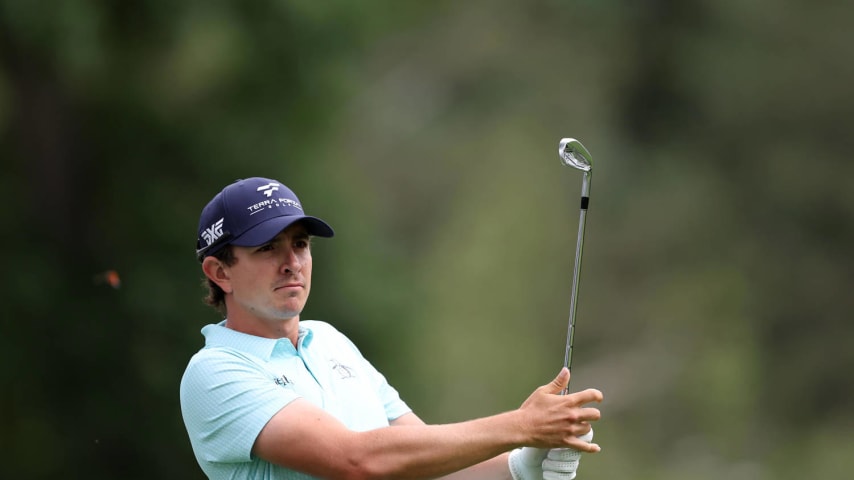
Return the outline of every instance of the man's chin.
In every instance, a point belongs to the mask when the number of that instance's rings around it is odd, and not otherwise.
[[[280,307],[274,307],[272,308],[267,308],[255,310],[255,316],[259,319],[267,319],[265,320],[275,322],[288,320],[299,316],[302,310],[303,309],[299,309]]]
[[[295,317],[299,317],[301,313],[302,309],[282,308],[275,311],[276,312],[271,312],[276,319],[283,320],[287,320]]]

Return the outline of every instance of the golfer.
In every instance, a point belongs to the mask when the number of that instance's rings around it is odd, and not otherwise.
[[[592,389],[566,395],[558,394],[569,382],[569,372],[564,368],[553,381],[536,389],[518,409],[470,421],[441,425],[426,425],[348,338],[326,322],[299,319],[310,293],[312,268],[311,237],[333,237],[333,229],[320,219],[306,215],[295,193],[279,181],[266,178],[248,178],[228,185],[207,204],[201,214],[196,251],[210,290],[205,301],[220,311],[226,319],[201,329],[206,345],[190,359],[180,385],[181,411],[197,462],[210,479],[389,479],[450,478],[527,480],[575,478],[579,452],[598,452],[589,422],[600,419],[600,410],[584,406],[603,399],[600,391]]]

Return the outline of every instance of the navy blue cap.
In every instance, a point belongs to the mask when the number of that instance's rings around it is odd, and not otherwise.
[[[227,245],[248,246],[260,246],[271,240],[283,230],[295,222],[302,221],[310,235],[324,237],[331,237],[335,234],[330,226],[318,218],[305,215],[302,206],[294,192],[278,181],[266,178],[254,177],[236,181],[223,189],[206,205],[201,214],[198,233],[196,255],[201,262],[206,256],[214,254]]]

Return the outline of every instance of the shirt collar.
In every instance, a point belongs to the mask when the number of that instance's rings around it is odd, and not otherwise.
[[[238,350],[266,360],[270,359],[277,345],[284,343],[292,349],[290,342],[287,338],[273,339],[255,336],[230,329],[225,326],[226,319],[216,324],[209,324],[202,328],[201,332],[206,339],[205,347],[225,347]],[[300,323],[298,333],[298,345],[302,347],[308,347],[313,339],[313,331]]]

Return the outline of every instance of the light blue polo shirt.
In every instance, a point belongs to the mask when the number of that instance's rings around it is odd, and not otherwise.
[[[201,330],[206,339],[206,345],[191,358],[180,384],[180,398],[183,417],[197,461],[210,479],[308,479],[314,477],[266,462],[250,454],[257,435],[278,411],[297,398],[306,399],[324,410],[356,432],[388,426],[390,421],[411,411],[385,379],[361,354],[353,343],[333,327],[325,322],[305,320],[300,322],[298,347],[294,348],[288,339],[269,339],[245,334],[226,328],[224,323],[206,326]]]

